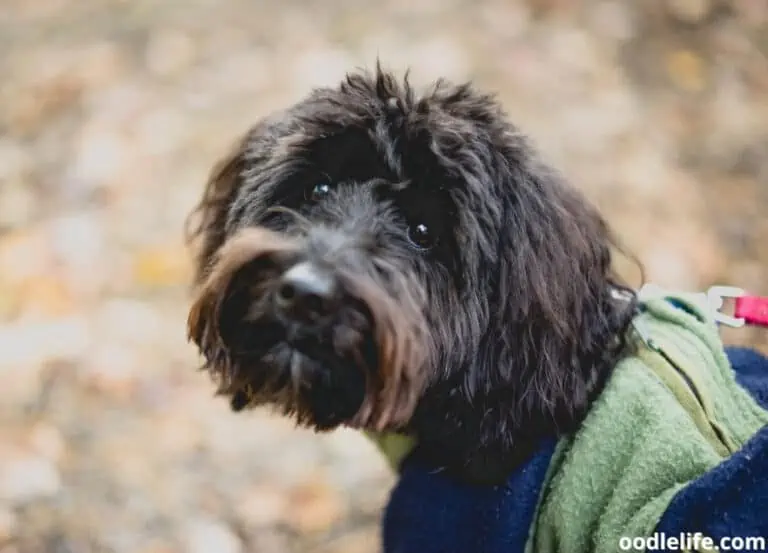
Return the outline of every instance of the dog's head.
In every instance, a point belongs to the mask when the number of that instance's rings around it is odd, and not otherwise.
[[[276,405],[303,424],[323,430],[343,424],[380,430],[406,429],[417,434],[421,443],[432,443],[446,459],[470,456],[484,448],[510,450],[519,441],[567,428],[582,415],[620,349],[632,309],[614,297],[615,289],[624,289],[611,274],[611,237],[600,215],[539,158],[492,98],[469,87],[440,83],[418,98],[409,85],[378,69],[374,74],[352,74],[336,88],[318,89],[301,102],[258,123],[212,173],[190,232],[199,242],[196,297],[189,316],[189,333],[235,409],[266,403]]]

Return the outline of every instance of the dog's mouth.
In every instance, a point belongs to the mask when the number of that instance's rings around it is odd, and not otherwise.
[[[263,267],[259,273],[246,265],[231,281],[220,294],[217,307],[209,316],[216,318],[207,325],[216,329],[216,340],[208,340],[214,347],[202,348],[209,368],[214,369],[220,382],[220,393],[229,396],[232,408],[238,410],[261,405],[271,405],[286,414],[295,416],[298,423],[325,430],[341,425],[364,426],[366,396],[381,385],[378,373],[379,359],[373,314],[363,300],[347,297],[322,317],[306,318],[290,316],[283,310],[276,309],[274,297],[281,281]]]
[[[233,371],[237,376],[228,391],[232,396],[232,407],[236,410],[264,404],[276,405],[286,413],[296,415],[299,423],[311,424],[319,429],[329,429],[342,424],[354,425],[355,415],[359,413],[365,400],[366,394],[376,377],[377,353],[370,331],[362,331],[338,324],[321,329],[309,330],[299,325],[265,318],[260,322],[247,321],[239,324],[235,335],[227,338],[231,362],[235,367]]]

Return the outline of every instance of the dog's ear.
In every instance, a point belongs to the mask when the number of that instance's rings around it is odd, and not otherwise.
[[[220,160],[214,166],[205,185],[201,198],[186,220],[185,235],[188,244],[194,251],[194,295],[187,319],[187,337],[198,347],[205,357],[204,368],[213,373],[221,373],[225,371],[219,367],[227,367],[227,354],[221,343],[217,311],[217,300],[211,280],[214,259],[224,243],[229,209],[241,184],[241,178],[243,167],[243,139]]]
[[[185,233],[188,244],[196,249],[195,256],[195,283],[200,284],[209,271],[211,260],[224,241],[228,210],[241,184],[241,178],[244,167],[244,156],[245,138],[241,138],[227,154],[214,165],[204,189],[201,199],[187,218]]]
[[[564,178],[531,156],[505,161],[505,182],[500,193],[504,214],[499,246],[497,296],[491,305],[497,306],[494,323],[488,333],[488,347],[495,352],[480,369],[485,390],[502,390],[508,395],[511,424],[525,426],[536,434],[548,429],[567,431],[583,415],[625,346],[624,335],[634,311],[634,294],[612,271],[612,253],[618,247],[604,219],[579,191],[566,184]],[[622,291],[629,300],[616,298],[616,291]]]

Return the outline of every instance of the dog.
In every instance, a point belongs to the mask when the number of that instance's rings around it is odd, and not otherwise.
[[[188,318],[188,334],[204,358],[204,366],[235,411],[267,405],[322,433],[341,426],[414,438],[412,455],[423,466],[463,485],[497,488],[532,458],[545,438],[571,436],[579,429],[620,361],[637,353],[637,341],[628,339],[640,307],[637,292],[613,271],[613,257],[623,251],[599,211],[536,151],[530,140],[511,122],[494,96],[477,90],[473,85],[439,81],[423,94],[377,65],[376,70],[351,72],[338,86],[314,89],[305,99],[256,123],[216,167],[191,218],[187,237],[197,246],[194,296]]]
[[[603,219],[579,193],[539,159],[525,137],[506,118],[495,100],[468,87],[439,83],[420,100],[409,85],[380,70],[373,76],[352,73],[337,89],[322,89],[285,111],[259,123],[214,172],[198,210],[199,220],[192,234],[203,238],[195,277],[200,286],[189,319],[190,334],[236,409],[270,402],[305,425],[324,431],[339,426],[413,432],[440,465],[465,477],[487,475],[489,465],[502,475],[524,455],[532,439],[550,431],[566,432],[578,424],[623,349],[620,337],[632,318],[632,302],[616,301],[611,289],[630,291],[611,271],[612,238]]]

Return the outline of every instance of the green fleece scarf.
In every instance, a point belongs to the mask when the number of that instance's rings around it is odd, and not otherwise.
[[[577,433],[561,439],[549,466],[525,553],[555,553],[572,551],[617,552],[620,538],[650,536],[674,495],[689,482],[707,472],[738,449],[768,422],[768,415],[736,381],[720,340],[717,327],[705,298],[698,294],[668,294],[657,288],[646,287],[640,293],[641,314],[637,316],[634,327],[643,338],[636,355],[627,357],[618,363],[603,392],[595,402]],[[369,434],[395,467],[413,447],[413,441],[403,436]]]

